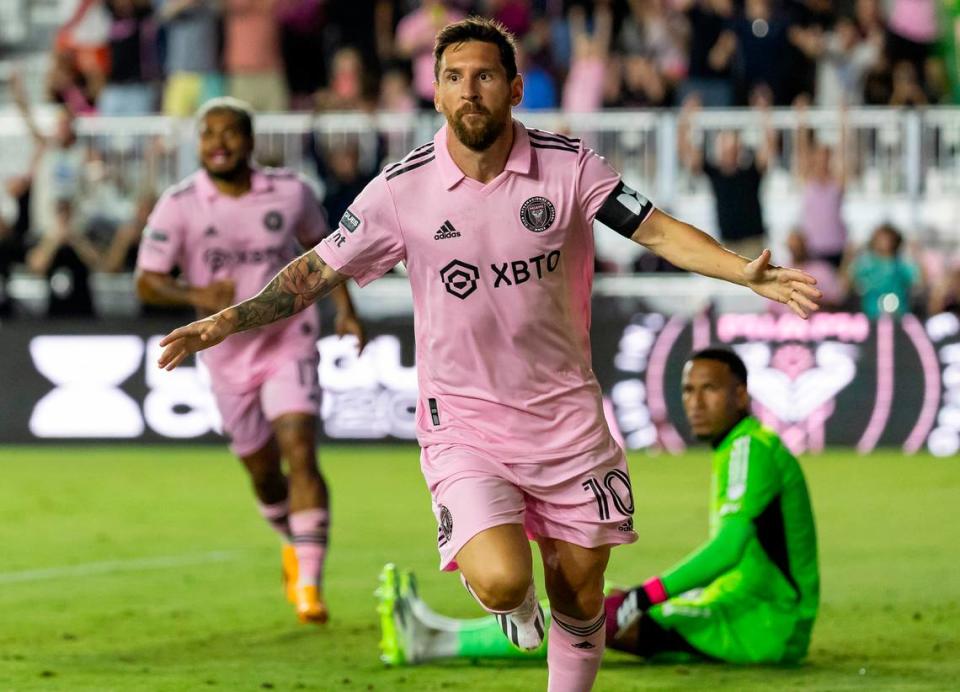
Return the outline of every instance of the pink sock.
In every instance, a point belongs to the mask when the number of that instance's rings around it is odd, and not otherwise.
[[[553,611],[548,638],[548,692],[587,692],[591,689],[599,669],[605,645],[605,615],[602,609],[597,616],[588,620],[579,620]]]
[[[291,536],[291,540],[294,546],[298,563],[298,586],[320,586],[322,582],[323,570],[327,543],[329,515],[328,510],[319,508],[299,511],[290,514],[289,520]]]
[[[258,501],[258,507],[261,514],[275,531],[286,539],[290,539],[290,530],[288,522],[289,510],[289,503],[286,499],[280,502],[271,504],[265,504]]]

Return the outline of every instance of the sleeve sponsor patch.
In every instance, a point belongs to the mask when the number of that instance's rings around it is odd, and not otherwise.
[[[361,220],[353,213],[348,208],[341,217],[339,224],[352,234],[357,229],[361,222]]]
[[[621,179],[601,207],[597,214],[596,219],[600,221],[624,237],[630,238],[638,227],[649,215],[653,209],[652,203],[645,197],[625,184]]]

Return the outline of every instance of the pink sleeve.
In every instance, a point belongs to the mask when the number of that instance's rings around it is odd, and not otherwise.
[[[137,269],[168,274],[179,263],[185,230],[177,202],[173,195],[165,194],[158,201],[148,219],[146,227],[144,228],[137,259]]]
[[[371,181],[350,206],[341,219],[337,229],[316,246],[316,253],[329,265],[339,272],[352,277],[361,287],[380,277],[405,258],[405,247],[391,192],[382,175]]]
[[[621,175],[610,166],[605,159],[590,149],[582,148],[578,159],[578,188],[579,200],[588,223],[592,224],[599,210],[620,181]]]
[[[301,198],[300,215],[295,232],[298,241],[302,247],[307,248],[314,246],[330,233],[330,229],[326,214],[317,199],[311,187],[305,182],[300,179],[299,183]]]

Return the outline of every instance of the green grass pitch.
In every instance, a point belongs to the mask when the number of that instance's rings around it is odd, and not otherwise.
[[[386,670],[377,659],[378,627],[372,594],[380,568],[388,559],[418,571],[423,596],[441,612],[465,617],[480,614],[453,575],[436,572],[435,528],[414,447],[336,447],[322,450],[322,462],[332,487],[334,520],[326,589],[333,619],[325,629],[299,625],[280,593],[278,541],[257,516],[244,475],[223,447],[0,448],[0,690],[410,690],[544,690],[546,672],[540,665],[464,662]],[[801,666],[736,668],[717,665],[638,665],[625,656],[607,655],[597,690],[960,689],[960,465],[957,460],[878,453],[867,457],[835,452],[805,461],[819,526],[823,584],[822,608],[809,660]],[[619,582],[635,582],[674,562],[705,537],[709,463],[705,449],[678,458],[632,456],[640,543],[615,550],[608,576]]]

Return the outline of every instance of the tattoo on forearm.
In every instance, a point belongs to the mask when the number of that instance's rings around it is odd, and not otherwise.
[[[311,251],[294,260],[278,273],[259,294],[235,306],[237,321],[234,331],[241,331],[265,325],[298,313],[314,302],[329,290],[329,282],[322,276],[326,265],[316,252]]]

